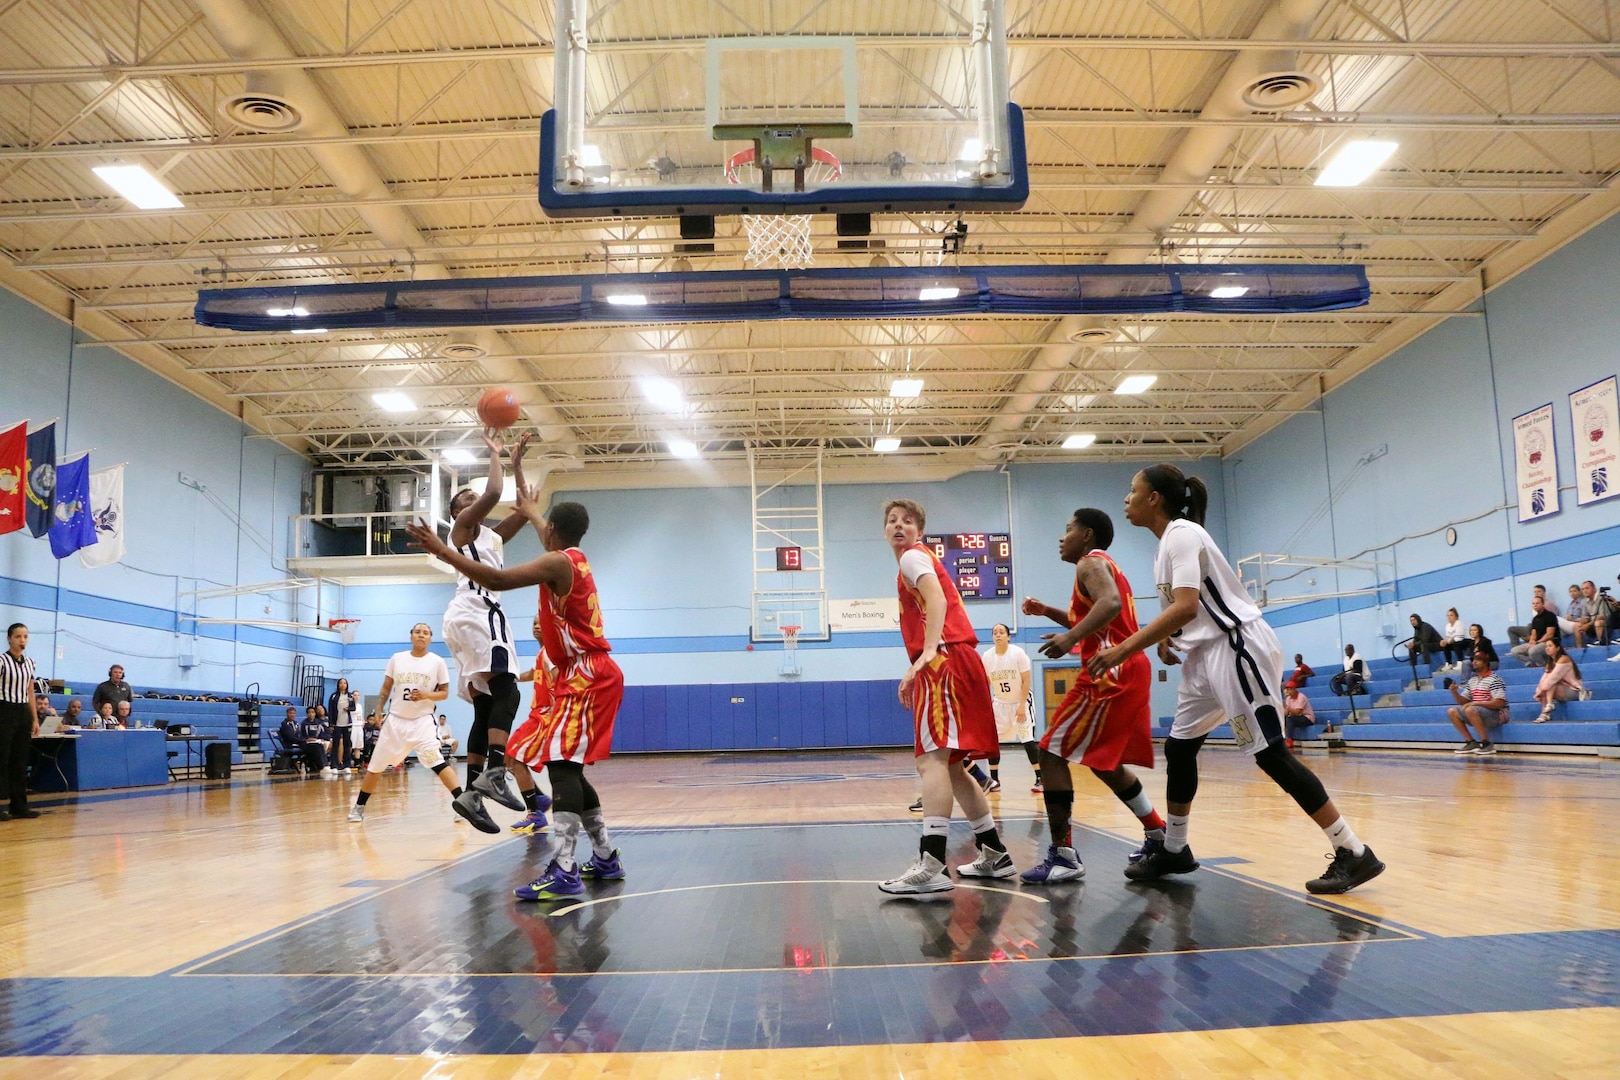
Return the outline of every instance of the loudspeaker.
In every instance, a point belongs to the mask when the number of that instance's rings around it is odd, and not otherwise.
[[[684,215],[679,218],[680,235],[683,240],[706,240],[713,239],[716,234],[714,217],[706,215]]]
[[[232,757],[232,748],[228,742],[205,743],[204,754],[204,773],[208,780],[231,779]]]

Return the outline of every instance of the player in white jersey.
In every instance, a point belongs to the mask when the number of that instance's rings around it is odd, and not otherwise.
[[[395,653],[388,663],[378,699],[385,714],[382,727],[348,820],[357,823],[364,820],[364,809],[376,787],[378,777],[388,768],[401,763],[413,750],[421,762],[437,774],[454,799],[463,793],[454,768],[442,755],[435,722],[436,702],[448,698],[449,675],[444,659],[428,651],[433,636],[427,623],[417,623],[411,630],[411,650]],[[498,833],[500,829],[479,806],[469,808],[455,802],[455,811],[485,833]]]
[[[1010,627],[999,622],[992,630],[992,643],[981,652],[991,691],[997,730],[998,748],[989,758],[990,776],[988,791],[999,790],[1000,743],[1015,742],[1022,746],[1034,770],[1033,793],[1041,794],[1040,749],[1033,735],[1031,676],[1031,663],[1026,651],[1010,642]]]
[[[1184,476],[1174,465],[1160,464],[1137,473],[1124,503],[1127,520],[1160,538],[1154,574],[1163,606],[1160,615],[1117,646],[1097,652],[1087,666],[1097,677],[1154,644],[1163,663],[1183,666],[1175,718],[1166,744],[1167,826],[1163,848],[1126,868],[1127,878],[1149,880],[1198,868],[1187,841],[1188,820],[1198,781],[1197,754],[1212,729],[1229,720],[1236,742],[1322,828],[1335,849],[1327,872],[1305,885],[1311,893],[1342,893],[1375,877],[1386,868],[1343,820],[1317,776],[1287,749],[1283,728],[1283,653],[1278,639],[1250,598],[1241,581],[1202,524],[1209,496],[1201,480]]]
[[[520,669],[510,626],[497,594],[458,574],[456,592],[443,616],[444,639],[457,666],[457,693],[473,705],[474,718],[467,741],[468,786],[475,794],[464,800],[480,811],[483,795],[511,809],[528,812],[531,818],[549,808],[550,801],[537,788],[525,765],[505,758],[505,747],[522,699],[516,680]],[[455,550],[473,561],[499,569],[504,568],[504,543],[510,541],[528,522],[521,514],[511,514],[491,528],[484,520],[499,502],[505,478],[502,464],[503,444],[490,431],[482,435],[491,456],[483,494],[465,488],[454,495],[449,508],[454,520],[448,541]],[[512,457],[516,482],[523,483],[521,459],[531,436],[526,433],[519,440]]]

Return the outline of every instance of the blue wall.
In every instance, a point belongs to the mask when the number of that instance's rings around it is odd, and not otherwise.
[[[314,612],[283,595],[221,600],[197,606],[181,598],[186,591],[283,579],[290,518],[297,513],[306,470],[300,457],[265,439],[251,439],[242,424],[110,349],[72,345],[68,325],[10,293],[0,291],[0,324],[7,328],[0,350],[0,384],[7,388],[0,410],[0,426],[27,418],[39,423],[56,416],[59,458],[90,450],[93,469],[125,462],[126,554],[121,564],[86,570],[75,556],[58,562],[45,541],[22,532],[0,537],[0,603],[8,620],[29,623],[33,658],[42,674],[63,679],[76,689],[100,682],[112,662],[122,663],[133,686],[222,691],[260,682],[268,694],[288,691],[294,652],[337,657],[339,648],[329,635],[296,636],[266,629],[220,625],[195,628],[178,620],[180,611],[221,618],[312,619]],[[206,493],[179,483],[182,472],[202,485]],[[195,658],[193,666],[181,667],[182,654]]]
[[[1351,558],[1366,551],[1390,562],[1395,602],[1380,605],[1362,597],[1269,609],[1286,647],[1320,660],[1335,656],[1347,641],[1369,656],[1383,656],[1410,631],[1405,617],[1413,610],[1439,626],[1449,605],[1500,643],[1509,624],[1528,620],[1530,585],[1544,583],[1563,606],[1565,586],[1586,579],[1613,584],[1620,557],[1620,499],[1576,507],[1568,393],[1620,371],[1620,316],[1613,299],[1620,287],[1620,220],[1614,218],[1487,296],[1473,314],[1451,319],[1320,401],[1322,416],[1297,416],[1223,463],[1232,550]],[[1552,401],[1564,509],[1557,515],[1520,525],[1513,493],[1512,416]],[[1364,586],[1368,576],[1310,572],[1278,591],[1295,596]],[[1455,522],[1457,545],[1446,546],[1443,531]]]

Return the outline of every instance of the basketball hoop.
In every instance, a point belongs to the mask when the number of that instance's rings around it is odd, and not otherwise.
[[[799,675],[800,671],[797,659],[797,639],[801,627],[797,625],[784,625],[780,627],[784,648],[783,660],[779,669],[779,673],[785,675]]]
[[[813,264],[814,254],[810,239],[812,215],[790,214],[771,215],[742,214],[742,222],[749,239],[749,248],[744,260],[748,266],[757,267],[773,263],[782,268],[802,268]],[[808,164],[797,158],[789,165],[794,170],[794,191],[804,191],[807,182],[817,186],[838,181],[842,175],[839,159],[830,152],[819,147],[811,147]],[[772,188],[772,169],[768,157],[765,169],[758,166],[756,148],[750,147],[735,154],[726,162],[725,175],[727,182],[769,192]]]
[[[343,644],[350,644],[354,642],[358,626],[362,620],[355,618],[333,618],[328,620],[328,629],[338,632]]]

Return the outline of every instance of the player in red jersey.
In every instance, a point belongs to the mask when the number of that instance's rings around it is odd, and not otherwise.
[[[993,706],[985,671],[976,651],[978,640],[955,587],[933,550],[919,541],[926,523],[923,508],[908,500],[892,500],[884,506],[884,530],[899,564],[898,586],[902,635],[912,663],[899,684],[900,701],[914,712],[915,750],[923,803],[923,831],[917,863],[899,877],[879,884],[882,891],[898,895],[939,892],[955,887],[944,864],[953,796],[970,821],[979,850],[978,858],[957,868],[963,876],[1006,878],[1018,873],[1001,841],[985,794],[963,766],[969,756],[988,756],[997,746]]]
[[[510,752],[531,767],[545,767],[551,780],[553,804],[552,856],[542,877],[515,892],[520,899],[562,899],[583,893],[582,875],[609,881],[625,877],[618,851],[611,845],[598,794],[584,775],[584,766],[609,757],[613,726],[623,694],[623,677],[604,635],[599,598],[589,562],[577,546],[590,526],[587,510],[579,503],[563,502],[542,513],[532,490],[520,488],[516,505],[534,524],[547,552],[539,558],[504,571],[481,565],[448,548],[424,523],[409,526],[412,537],[423,548],[487,588],[505,590],[539,584],[539,613],[544,651],[556,670],[550,685],[551,705],[530,717],[509,740]],[[582,868],[575,859],[575,845],[582,827],[590,839],[593,856]]]
[[[552,700],[550,685],[554,677],[542,645],[532,668],[516,675],[517,683],[529,682],[533,684],[531,707],[527,719],[514,728],[509,737],[530,736],[543,715],[550,707]],[[548,826],[545,812],[551,808],[551,799],[536,789],[533,793],[536,800],[534,807],[522,818],[511,826],[511,832],[529,835],[545,832]],[[532,775],[521,761],[514,757],[508,764],[523,770],[523,775],[529,778],[530,789],[535,788]],[[537,641],[543,640],[542,623],[538,613],[532,623],[532,633]],[[526,801],[531,797],[531,791],[523,790]]]
[[[1130,857],[1136,862],[1163,842],[1165,825],[1129,764],[1152,768],[1154,757],[1151,736],[1151,665],[1142,652],[1094,680],[1084,666],[1095,653],[1124,641],[1138,629],[1131,587],[1123,573],[1106,553],[1115,535],[1110,517],[1100,509],[1082,508],[1074,513],[1060,540],[1060,558],[1076,566],[1075,582],[1067,612],[1026,597],[1022,610],[1027,615],[1044,615],[1068,629],[1064,633],[1043,635],[1042,654],[1052,659],[1062,658],[1078,647],[1082,665],[1041,741],[1045,799],[1051,838],[1046,860],[1021,875],[1026,884],[1044,884],[1078,880],[1085,870],[1072,845],[1070,821],[1074,797],[1069,762],[1085,765],[1137,816],[1147,834],[1143,846]]]

